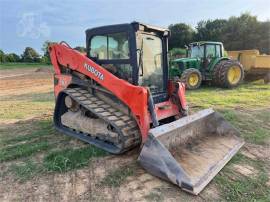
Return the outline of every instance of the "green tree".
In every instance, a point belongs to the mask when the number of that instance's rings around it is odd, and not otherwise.
[[[196,30],[197,28],[197,32],[195,37],[196,41],[220,41],[222,40],[222,36],[224,33],[224,26],[226,25],[227,21],[222,19],[218,19],[214,20],[200,21],[197,25]]]
[[[197,41],[204,41],[202,40],[209,41],[207,40],[214,41],[220,41],[224,43],[225,49],[230,50],[258,49],[263,53],[270,53],[270,21],[262,22],[258,21],[256,16],[253,16],[248,13],[245,13],[238,17],[233,16],[226,20],[221,19],[202,21],[199,22],[196,27],[197,31],[195,39]]]
[[[25,62],[40,62],[41,60],[40,56],[34,49],[30,47],[26,47],[21,57],[22,57],[22,61]]]
[[[260,41],[264,39],[262,39],[262,35],[264,35],[261,31],[261,23],[258,21],[256,16],[252,16],[248,13],[245,13],[238,17],[230,17],[227,23],[224,28],[224,33],[222,37],[222,41],[223,41],[226,49],[229,50],[234,50],[255,49],[259,49],[261,52]],[[269,38],[269,34],[268,37],[266,36],[264,37],[268,38]]]
[[[43,53],[44,51],[44,55],[42,57],[42,62],[44,63],[51,64],[51,61],[48,48],[49,46],[56,43],[57,42],[48,41],[48,40],[44,42],[42,48]]]
[[[14,53],[9,53],[11,54],[6,54],[5,57],[6,62],[20,62],[20,56],[18,56],[18,55]]]
[[[260,23],[260,27],[258,31],[259,32],[261,37],[258,43],[258,46],[261,52],[266,54],[270,54],[270,21],[265,21],[267,22],[262,22]]]
[[[47,64],[51,64],[51,59],[49,51],[49,46],[55,44],[56,44],[56,42],[50,41],[48,41],[48,40],[44,42],[41,49],[43,52],[44,53],[42,57],[42,62]]]
[[[171,36],[169,39],[169,49],[176,48],[182,48],[189,44],[189,43],[193,41],[195,34],[195,33],[194,29],[190,26],[186,24],[182,23],[177,23],[179,24],[171,24],[169,27],[170,32],[171,30]]]
[[[0,63],[4,63],[5,61],[5,54],[0,48]]]
[[[170,57],[170,59],[174,59],[184,57],[186,57],[186,49],[178,48],[174,48],[169,51]]]

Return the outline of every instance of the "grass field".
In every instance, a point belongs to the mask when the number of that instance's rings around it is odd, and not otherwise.
[[[0,70],[12,69],[25,68],[33,68],[48,67],[52,67],[51,65],[40,63],[0,63]]]
[[[138,149],[134,150],[122,155],[115,156],[82,142],[58,133],[53,127],[52,116],[54,105],[53,85],[52,72],[38,66],[27,68],[27,64],[19,69],[15,66],[1,67],[0,94],[0,201],[21,200],[34,201],[38,200],[57,201],[83,200],[92,201],[202,201],[269,201],[270,197],[270,85],[265,85],[260,82],[245,84],[236,89],[228,90],[212,87],[204,87],[198,90],[187,92],[187,98],[192,112],[202,109],[211,107],[220,113],[239,130],[246,143],[239,153],[234,157],[204,190],[199,196],[193,196],[182,191],[177,187],[147,174],[137,163]],[[22,72],[28,73],[22,76]]]

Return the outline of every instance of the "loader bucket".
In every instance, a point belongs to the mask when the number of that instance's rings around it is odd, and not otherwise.
[[[192,115],[182,118],[171,123],[154,128],[149,131],[148,138],[143,147],[138,159],[141,165],[150,173],[161,178],[169,181],[179,186],[184,190],[196,195],[208,184],[211,180],[238,151],[243,146],[244,142],[239,136],[239,132],[224,119],[219,113],[215,112],[211,109],[206,109]]]

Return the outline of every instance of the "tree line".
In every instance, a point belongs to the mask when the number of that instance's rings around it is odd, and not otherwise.
[[[266,21],[262,22],[258,20],[256,16],[253,16],[248,13],[245,13],[238,17],[231,17],[228,19],[219,19],[202,21],[198,22],[194,30],[191,26],[184,23],[173,24],[169,26],[171,32],[171,36],[169,42],[169,46],[170,50],[178,48],[183,48],[190,43],[196,41],[216,41],[223,42],[224,46],[226,50],[239,50],[254,49],[258,49],[261,53],[270,54],[270,21]]]
[[[4,53],[0,48],[0,62],[3,63],[18,63],[22,62],[27,63],[38,63],[51,64],[49,53],[48,49],[49,45],[56,43],[56,42],[45,41],[41,49],[43,53],[43,55],[40,55],[34,48],[30,47],[26,47],[21,55],[18,55],[14,53]],[[80,46],[76,46],[78,47],[73,48],[81,52],[85,52],[85,48]]]
[[[248,13],[245,13],[238,17],[231,17],[228,19],[219,19],[202,21],[198,22],[195,29],[184,23],[171,24],[168,28],[171,30],[171,36],[169,40],[169,46],[170,52],[174,55],[178,54],[183,55],[185,54],[185,46],[194,41],[219,41],[223,43],[226,50],[234,50],[257,49],[262,53],[270,54],[270,21],[259,21],[256,16],[253,16]],[[0,49],[0,62],[38,62],[50,64],[50,59],[48,51],[48,46],[55,42],[45,41],[42,47],[43,55],[39,55],[37,51],[30,47],[26,47],[21,56],[14,53],[5,53]],[[78,46],[75,49],[84,53],[86,48]]]

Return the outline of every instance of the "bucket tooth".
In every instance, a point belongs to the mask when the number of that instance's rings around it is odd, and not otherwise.
[[[168,124],[163,125],[152,129],[149,132],[148,138],[145,143],[138,159],[141,165],[149,172],[154,175],[171,182],[179,186],[184,190],[196,195],[204,188],[225,165],[237,152],[243,145],[244,141],[239,137],[240,135],[238,131],[222,117],[219,113],[215,112],[211,109],[206,109]]]

